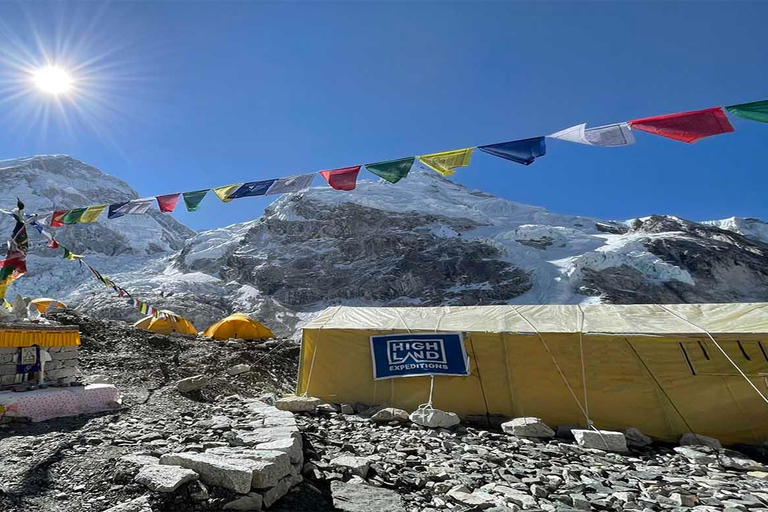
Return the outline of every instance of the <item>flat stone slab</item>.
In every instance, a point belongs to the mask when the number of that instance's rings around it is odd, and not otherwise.
[[[388,422],[392,421],[405,422],[409,421],[409,414],[405,410],[394,408],[386,408],[381,410],[376,413],[371,417],[371,421],[376,422]]]
[[[368,459],[363,457],[349,456],[342,456],[331,460],[331,464],[337,467],[349,470],[351,474],[364,478],[366,477],[370,467],[370,463]]]
[[[619,432],[602,430],[601,431],[576,429],[572,431],[578,445],[583,448],[589,448],[621,453],[628,451],[626,439],[623,433]]]
[[[722,444],[718,439],[692,433],[687,433],[682,435],[679,441],[679,446],[707,446],[716,449],[722,449]]]
[[[152,464],[143,467],[135,477],[135,481],[145,486],[154,491],[166,493],[173,492],[185,483],[199,479],[198,474],[192,470],[177,466],[161,465]]]
[[[626,440],[627,446],[639,447],[643,447],[651,445],[653,441],[650,437],[646,436],[643,432],[636,428],[632,427],[623,430]]]
[[[287,454],[290,458],[291,463],[295,464],[303,461],[303,450],[302,443],[299,436],[291,436],[286,438],[264,443],[258,444],[252,449],[257,450],[279,451]]]
[[[414,423],[431,428],[448,428],[456,425],[460,423],[458,415],[452,412],[448,412],[437,409],[418,409],[409,415],[409,419]]]
[[[229,447],[218,447],[206,451],[205,454],[216,455],[232,462],[239,461],[245,461],[249,466],[252,472],[252,488],[262,489],[274,486],[284,477],[290,473],[291,467],[290,456],[285,452],[270,450],[257,450]]]
[[[141,497],[119,504],[104,511],[105,512],[152,512],[152,510],[148,496],[141,496]]]
[[[371,486],[366,484],[350,483],[346,483],[339,481],[333,481],[331,484],[331,489],[333,500],[333,504],[336,509],[345,512],[405,512],[406,510],[400,497],[395,491]]]
[[[234,376],[251,371],[251,366],[244,364],[239,364],[232,367],[227,370],[227,375]]]
[[[179,380],[176,384],[176,387],[179,392],[186,393],[204,388],[208,385],[209,381],[208,377],[201,375],[197,375],[191,377]]]
[[[231,459],[220,455],[205,453],[196,453],[187,452],[183,453],[174,453],[163,455],[160,459],[160,464],[180,466],[194,471],[199,474],[202,481],[207,484],[226,488],[241,494],[247,494],[251,489],[253,477],[253,466],[252,461],[240,459]]]
[[[531,417],[521,417],[502,424],[502,430],[506,433],[521,437],[548,438],[555,436],[555,432],[539,418]]]
[[[274,405],[277,409],[292,412],[310,412],[315,411],[316,407],[322,403],[320,399],[313,397],[308,397],[292,395],[286,395],[276,401]]]

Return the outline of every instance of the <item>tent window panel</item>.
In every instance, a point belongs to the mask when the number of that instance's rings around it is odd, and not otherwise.
[[[765,361],[768,363],[768,352],[766,352],[766,348],[764,346],[762,341],[758,341],[760,342],[757,342],[758,346],[759,347]]]
[[[743,356],[747,361],[751,361],[751,359],[750,357],[745,350],[741,342],[737,340],[737,342],[736,342]]]
[[[691,375],[695,376],[696,372],[690,359],[683,345],[683,343],[678,343],[683,355],[687,365],[691,373]]]
[[[706,360],[710,360],[710,358],[706,349],[703,342],[700,340],[699,339],[698,344],[699,346],[702,352],[702,353]]]

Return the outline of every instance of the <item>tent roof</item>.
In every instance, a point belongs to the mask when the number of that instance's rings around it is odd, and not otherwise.
[[[768,333],[768,303],[744,303],[738,304],[614,305],[605,304],[587,305],[525,305],[418,307],[350,307],[338,306],[325,309],[303,328],[307,330],[326,329],[369,330],[459,331],[468,332],[564,333],[577,332],[600,334],[653,335],[676,334],[702,334],[701,327],[712,333],[731,334]],[[580,329],[581,316],[583,310],[583,329]]]

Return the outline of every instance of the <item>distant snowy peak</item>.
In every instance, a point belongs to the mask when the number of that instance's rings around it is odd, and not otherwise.
[[[768,222],[753,218],[745,218],[731,217],[723,220],[707,221],[702,224],[714,226],[726,230],[735,232],[743,235],[749,238],[763,242],[768,243]]]
[[[65,155],[45,155],[0,161],[0,178],[4,185],[0,192],[0,207],[8,209],[16,205],[16,197],[25,202],[27,213],[42,212],[130,200],[139,196],[127,183],[80,161]],[[56,230],[57,237],[76,251],[112,255],[128,253],[139,254],[153,254],[178,250],[193,232],[171,217],[155,211],[147,215],[128,216],[107,221],[105,215],[95,224],[68,226]],[[0,221],[0,228],[7,231],[11,220],[3,217]]]

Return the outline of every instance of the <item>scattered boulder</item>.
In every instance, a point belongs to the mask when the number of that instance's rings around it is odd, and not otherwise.
[[[280,410],[294,412],[313,412],[321,402],[321,400],[315,397],[291,395],[287,395],[277,400],[276,399],[274,406]]]
[[[470,508],[470,510],[482,510],[492,508],[496,503],[494,497],[487,493],[480,491],[475,491],[471,493],[458,490],[452,490],[447,493],[447,496],[451,498],[459,504]]]
[[[252,493],[227,503],[223,508],[224,510],[247,511],[259,511],[262,509],[263,501],[263,497],[257,493]]]
[[[693,446],[685,446],[675,447],[674,451],[680,454],[696,464],[706,465],[717,462],[716,452],[711,447],[700,445],[695,445]]]
[[[345,512],[405,512],[406,510],[399,494],[395,491],[360,483],[333,481],[331,487],[334,509]]]
[[[150,504],[148,496],[141,496],[141,497],[119,504],[104,511],[105,512],[152,512],[152,508]]]
[[[348,470],[352,474],[364,478],[367,476],[370,467],[370,463],[368,459],[364,457],[348,456],[343,456],[335,458],[331,461],[331,465]]]
[[[753,460],[739,452],[733,450],[723,449],[720,453],[719,461],[722,466],[726,468],[744,471],[762,471],[768,469],[763,465]]]
[[[176,466],[162,465],[153,465],[144,466],[135,477],[135,481],[145,486],[154,491],[165,493],[173,492],[185,483],[199,479],[198,474],[191,470]]]
[[[522,437],[547,438],[554,437],[555,432],[539,418],[531,417],[521,417],[502,424],[502,430],[507,433],[515,436]]]
[[[205,388],[208,384],[209,380],[206,376],[202,375],[197,375],[191,377],[179,380],[176,384],[177,390],[182,393],[186,393]]]
[[[246,461],[235,459],[230,459],[213,454],[199,453],[188,453],[174,453],[163,455],[159,462],[164,465],[175,465],[190,469],[199,474],[202,481],[207,484],[226,488],[241,494],[247,494],[251,489],[253,474],[252,466]]]
[[[584,448],[589,448],[622,453],[628,451],[626,439],[623,433],[614,431],[577,429],[572,431],[578,445]]]
[[[409,421],[409,416],[407,412],[401,409],[393,408],[385,408],[375,413],[370,419],[374,422],[388,422],[392,421],[405,422]]]
[[[418,409],[409,415],[409,419],[416,424],[431,428],[449,428],[459,424],[460,420],[457,414],[436,409],[428,408]]]
[[[340,412],[345,415],[350,415],[355,414],[355,410],[353,406],[350,404],[341,404],[340,407]]]
[[[227,369],[227,375],[234,376],[251,371],[251,366],[246,364],[239,364]]]
[[[651,445],[654,442],[651,438],[642,433],[639,429],[632,427],[622,430],[626,440],[626,445],[634,447],[643,447]]]
[[[692,433],[687,433],[682,435],[679,441],[679,446],[707,446],[716,449],[722,449],[722,444],[718,439]]]

